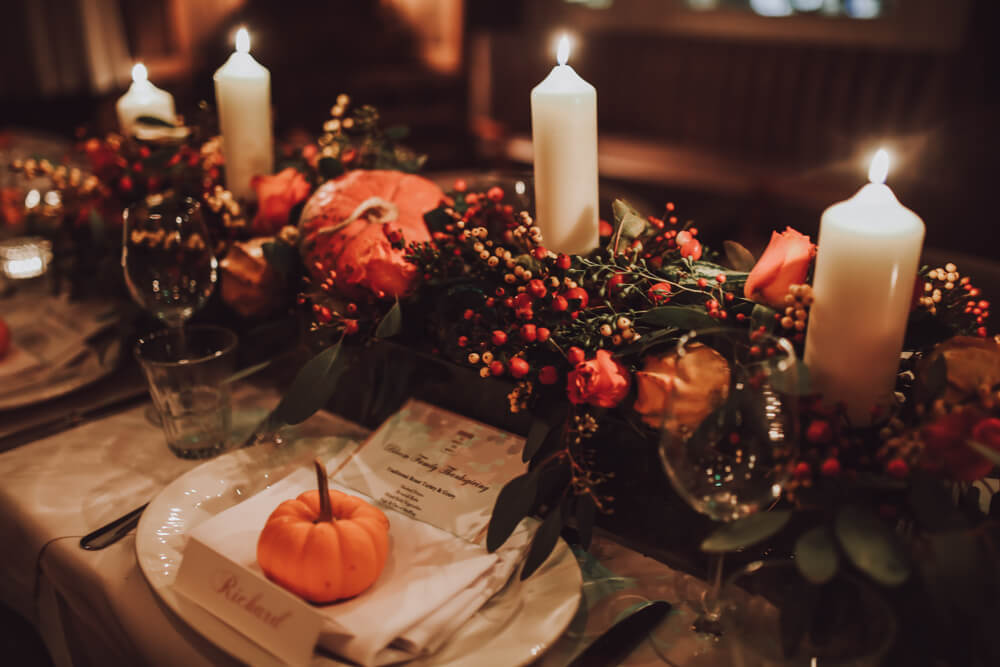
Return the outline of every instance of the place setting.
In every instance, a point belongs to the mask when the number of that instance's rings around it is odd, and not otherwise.
[[[274,27],[250,11],[225,34],[226,56],[213,61],[195,88],[173,89],[158,62],[132,62],[96,131],[81,127],[62,155],[13,152],[2,176],[6,201],[0,240],[0,420],[32,417],[32,426],[0,432],[0,511],[9,517],[0,541],[19,546],[1,558],[0,603],[26,625],[18,664],[499,665],[546,667],[988,665],[1000,658],[989,633],[1000,616],[995,548],[1000,507],[1000,348],[985,284],[928,246],[938,216],[917,214],[927,200],[905,185],[913,167],[890,137],[858,146],[859,164],[830,178],[809,217],[783,214],[776,189],[755,203],[776,213],[737,220],[645,159],[597,121],[624,113],[598,104],[609,81],[596,61],[606,37],[558,30],[544,46],[544,68],[512,66],[497,79],[467,81],[478,161],[438,168],[428,144],[459,143],[459,136],[429,129],[431,113],[405,107],[358,73],[354,93],[307,85],[276,56]],[[474,114],[490,89],[519,98],[529,135],[517,138]],[[805,22],[860,19],[835,1],[822,12],[786,2]],[[281,118],[282,98],[311,101],[312,132]],[[473,30],[466,55],[476,64],[496,47]],[[719,166],[714,158],[690,162],[690,173]],[[529,164],[508,164],[526,144]],[[383,20],[363,12],[344,21]]]

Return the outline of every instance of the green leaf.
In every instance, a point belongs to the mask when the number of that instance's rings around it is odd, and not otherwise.
[[[222,380],[220,384],[230,384],[244,379],[268,367],[272,363],[273,359],[272,359],[245,368],[237,372]]]
[[[849,559],[857,568],[881,584],[889,586],[898,586],[906,580],[910,573],[910,565],[901,546],[895,536],[883,522],[866,510],[852,505],[839,510],[835,520],[835,530],[838,541]]]
[[[737,242],[726,240],[723,244],[727,261],[730,267],[736,270],[749,272],[755,266],[756,261],[752,254],[742,245]]]
[[[563,523],[561,506],[557,505],[545,518],[535,535],[533,539],[520,576],[521,581],[527,578],[542,565],[554,548],[559,538]]]
[[[541,448],[544,443],[552,437],[560,436],[566,419],[566,412],[563,405],[552,409],[544,418],[538,417],[533,417],[522,453],[522,461],[530,461]]]
[[[717,322],[707,314],[704,308],[691,306],[676,306],[668,305],[650,309],[639,318],[641,324],[657,328],[671,328],[687,330],[695,330],[717,326]]]
[[[386,138],[393,141],[401,140],[407,137],[411,133],[408,127],[400,125],[394,125],[396,126],[391,126],[385,129],[383,133]]]
[[[167,127],[171,128],[175,127],[174,123],[169,122],[163,119],[156,117],[147,115],[143,115],[135,118],[135,123],[156,127]]]
[[[750,321],[751,329],[755,330],[762,326],[765,326],[765,331],[770,332],[774,329],[775,323],[774,315],[778,312],[764,304],[756,304],[751,312]]]
[[[299,260],[299,256],[298,251],[286,243],[273,241],[262,244],[261,249],[267,263],[283,278],[287,279],[295,268]]]
[[[489,552],[493,552],[501,546],[506,541],[523,518],[529,515],[534,505],[535,501],[538,479],[536,472],[531,471],[514,478],[507,483],[498,494],[492,514],[487,533],[486,545]]]
[[[817,526],[800,536],[795,545],[795,562],[801,574],[810,582],[816,584],[823,584],[830,580],[837,572],[839,559],[835,543],[829,531],[826,526]]]
[[[343,165],[339,159],[328,157],[324,157],[319,160],[317,164],[317,169],[322,178],[326,180],[332,179],[341,175],[345,170]]]
[[[808,395],[811,391],[811,383],[809,370],[805,363],[796,358],[791,360],[790,366],[783,371],[776,371],[771,378],[772,383],[775,388],[784,393],[791,395],[799,396]]]
[[[294,425],[303,422],[324,406],[333,395],[338,380],[348,364],[340,355],[342,341],[315,356],[302,367],[278,405],[268,418],[275,429],[285,425]]]
[[[425,213],[423,217],[425,223],[431,231],[442,231],[446,225],[453,223],[452,217],[445,212],[442,208],[435,208]]]
[[[968,446],[995,465],[1000,465],[1000,452],[998,452],[977,441],[969,439],[965,441]]]
[[[387,313],[382,317],[375,331],[374,338],[384,339],[393,337],[399,333],[402,328],[402,314],[400,302],[397,300]]]
[[[615,199],[612,205],[613,214],[616,222],[616,228],[609,245],[612,250],[618,249],[621,239],[631,240],[636,238],[644,232],[647,226],[646,220],[627,201],[620,199]]]
[[[711,533],[701,544],[702,551],[713,553],[723,553],[752,545],[770,537],[780,531],[787,523],[791,516],[791,512],[786,510],[776,510],[755,513],[741,519],[724,524]]]

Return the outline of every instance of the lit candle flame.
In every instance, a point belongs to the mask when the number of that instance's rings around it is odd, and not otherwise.
[[[570,41],[568,35],[563,35],[558,42],[557,51],[557,60],[559,65],[566,65],[570,51]]]
[[[888,173],[889,165],[889,155],[886,150],[880,148],[875,154],[871,162],[869,170],[869,181],[874,184],[884,184]]]
[[[140,63],[136,63],[132,69],[132,78],[135,83],[145,83],[148,79],[148,71],[144,64]]]
[[[236,34],[235,43],[236,51],[242,53],[248,53],[250,46],[250,39],[248,31],[245,27],[240,27]]]

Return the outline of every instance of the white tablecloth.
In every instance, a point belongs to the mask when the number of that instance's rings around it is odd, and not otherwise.
[[[0,454],[0,601],[33,623],[41,635],[57,667],[142,664],[200,666],[236,665],[235,661],[210,644],[158,601],[137,565],[132,534],[102,551],[83,551],[78,540],[87,533],[153,498],[166,484],[201,462],[176,459],[167,449],[161,430],[145,419],[146,404]],[[600,542],[593,551],[603,572],[585,586],[584,609],[561,641],[538,662],[545,667],[561,667],[577,651],[613,622],[615,615],[641,597],[671,599],[677,576],[664,566],[609,542]],[[251,421],[279,400],[275,393],[243,387],[235,396],[246,421]],[[330,420],[319,414],[298,428],[303,436],[329,434]],[[627,665],[661,664],[648,642],[629,658]]]

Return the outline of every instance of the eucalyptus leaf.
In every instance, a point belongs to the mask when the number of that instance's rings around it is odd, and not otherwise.
[[[528,578],[542,565],[554,548],[559,538],[563,523],[563,518],[561,506],[557,505],[545,518],[536,533],[532,541],[520,577],[521,581]]]
[[[288,390],[268,418],[273,428],[301,423],[321,409],[331,398],[335,390],[337,381],[347,366],[347,361],[340,356],[342,340],[335,345],[326,349],[307,362],[299,371]]]
[[[736,270],[749,272],[757,262],[751,252],[739,243],[734,241],[726,240],[723,244],[727,261],[730,267]]]
[[[771,307],[761,304],[756,304],[751,312],[750,321],[751,329],[755,330],[763,326],[767,332],[771,332],[775,326],[775,316],[778,312]]]
[[[340,160],[332,157],[324,157],[319,160],[317,164],[317,170],[322,177],[327,180],[335,178],[344,173],[345,169]]]
[[[538,476],[534,470],[513,478],[500,491],[496,500],[487,532],[486,544],[488,551],[492,553],[506,541],[523,518],[529,515],[534,505],[537,490]]]
[[[650,309],[638,319],[641,324],[657,328],[670,328],[686,330],[694,330],[716,326],[717,322],[711,317],[707,313],[703,308],[691,306],[681,306],[667,305]]]
[[[535,416],[532,420],[522,453],[522,461],[526,462],[531,460],[542,448],[543,444],[550,439],[562,436],[562,427],[566,419],[565,404],[554,408],[544,417]]]
[[[385,129],[383,133],[386,138],[393,141],[397,141],[406,138],[410,133],[408,126],[396,125],[395,126],[391,126]]]
[[[910,565],[900,544],[887,525],[866,510],[855,506],[846,506],[839,511],[835,520],[835,533],[842,548],[850,561],[860,570],[881,584],[889,586],[898,586],[908,578],[910,573]]]
[[[755,513],[741,519],[723,524],[709,535],[701,544],[702,551],[713,553],[724,553],[755,544],[770,537],[780,531],[787,523],[791,516],[791,512],[786,510],[775,510]]]
[[[1000,464],[1000,452],[996,451],[977,441],[969,439],[965,441],[968,446],[981,455],[996,466]]]
[[[387,313],[383,317],[376,328],[374,336],[379,339],[384,339],[393,337],[399,333],[402,328],[402,314],[400,302],[397,300]]]
[[[771,377],[771,381],[774,387],[785,394],[800,396],[807,395],[811,392],[811,383],[809,370],[805,363],[795,357],[784,370],[776,371]]]
[[[823,526],[817,526],[800,536],[795,545],[795,562],[800,573],[810,582],[816,584],[823,584],[830,580],[837,572],[839,561],[836,545],[827,527]]]

